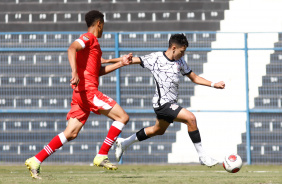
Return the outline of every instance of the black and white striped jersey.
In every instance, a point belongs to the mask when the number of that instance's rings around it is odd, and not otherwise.
[[[181,74],[186,75],[192,72],[191,68],[187,64],[183,57],[177,61],[171,60],[165,55],[165,52],[155,52],[153,53],[139,57],[141,61],[141,66],[150,70],[154,77],[156,85],[156,88],[154,96],[152,100],[153,107],[156,108],[168,102],[172,103],[176,103],[178,98],[179,78]]]

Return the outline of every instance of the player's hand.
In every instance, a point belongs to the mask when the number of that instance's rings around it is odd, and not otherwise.
[[[214,87],[218,89],[224,89],[225,87],[225,83],[222,81],[219,82],[214,84]]]
[[[128,54],[129,58],[128,56],[129,64],[132,64],[133,61],[132,60],[133,56],[132,53],[130,53]]]
[[[123,67],[124,66],[129,65],[132,61],[132,53],[129,53],[131,54],[125,55],[123,56],[122,59],[121,63]]]
[[[70,80],[70,86],[76,85],[75,86],[76,88],[78,84],[80,80],[79,81],[78,73],[76,72],[72,72],[72,78]]]

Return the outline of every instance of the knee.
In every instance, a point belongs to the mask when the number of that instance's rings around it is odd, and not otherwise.
[[[197,125],[197,123],[196,118],[194,114],[190,115],[187,119],[187,120],[186,124],[191,127],[196,127]]]
[[[78,135],[78,133],[71,132],[73,133],[69,133],[66,135],[66,139],[69,141],[74,140]]]
[[[129,117],[127,113],[126,113],[119,118],[121,119],[117,121],[119,121],[126,125],[130,118]]]
[[[128,114],[125,114],[124,119],[125,125],[129,120],[130,119]]]

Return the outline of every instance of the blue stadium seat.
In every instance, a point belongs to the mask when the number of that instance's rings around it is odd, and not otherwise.
[[[32,13],[32,22],[53,22],[54,20],[54,13],[46,12],[41,12],[39,13]]]
[[[273,109],[277,108],[281,108],[281,98],[274,97],[270,97],[269,96],[265,97],[256,97],[255,100],[255,104],[256,108],[275,108]]]
[[[106,21],[115,21],[120,22],[118,21],[123,21],[127,22],[128,20],[128,13],[120,12],[105,12],[106,17]]]
[[[281,64],[277,63],[272,63],[266,66],[266,73],[269,74],[277,74],[281,73],[282,68]]]
[[[26,13],[20,13],[16,12],[18,13],[8,13],[8,22],[13,22],[11,23],[17,22],[28,23],[30,19],[30,14]]]
[[[157,12],[155,13],[156,19],[156,21],[176,21],[177,19],[177,13],[175,12],[165,11],[163,12]]]
[[[149,142],[144,141],[144,142],[134,144],[129,147],[128,148],[125,153],[123,157],[126,158],[128,154],[137,154],[135,155],[142,154],[150,154],[148,155],[155,154],[159,154],[168,153],[172,152],[172,145],[169,143],[165,143],[157,142],[159,143],[151,142],[147,143]]]
[[[281,62],[282,58],[282,52],[280,51],[275,51],[274,53],[270,55],[270,62],[273,63],[277,63]]]
[[[145,11],[142,11],[138,12],[133,12],[129,13],[131,14],[131,21],[152,21],[152,18],[153,14],[154,13]]]
[[[264,87],[265,86],[259,87],[259,94],[263,96],[276,96],[277,98],[277,95],[281,95],[282,93],[281,91],[282,87],[275,85],[270,85],[272,86],[268,86]]]
[[[79,13],[75,12],[61,12],[56,14],[57,18],[57,21],[58,23],[63,22],[79,22]],[[82,21],[84,21],[84,19],[83,19],[84,17],[82,17]],[[80,23],[81,21],[81,16],[80,18]]]
[[[273,75],[263,76],[262,83],[263,81],[262,85],[266,87],[266,86],[271,87],[275,87],[277,85],[281,85],[282,83],[282,77],[278,74],[274,75],[276,74],[271,74]]]

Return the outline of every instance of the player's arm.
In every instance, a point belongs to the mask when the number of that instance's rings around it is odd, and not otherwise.
[[[105,59],[101,58],[101,62],[102,64],[105,63],[116,63],[121,61],[122,59],[122,57],[118,57],[120,58],[109,59]]]
[[[107,59],[105,59],[101,57],[101,62],[102,64],[107,63]]]
[[[201,85],[203,85],[216,88],[219,89],[224,89],[225,87],[225,83],[223,81],[217,82],[219,83],[214,83],[203,78],[197,75],[193,72],[190,73],[186,75],[193,83],[195,83]]]
[[[77,86],[79,82],[79,78],[78,76],[77,69],[76,52],[78,52],[80,50],[84,49],[83,48],[79,42],[75,41],[69,46],[68,51],[68,58],[72,71],[72,78],[70,80],[70,85],[75,85]]]
[[[121,58],[120,59],[122,60],[118,60],[120,61],[113,64],[105,66],[101,66],[99,73],[99,76],[105,75],[119,68],[130,64],[131,56],[127,55],[125,55]]]
[[[138,57],[132,57],[131,65],[132,64],[141,64],[141,59]]]
[[[140,58],[138,57],[132,57],[132,53],[129,53],[128,56],[129,56],[130,64],[140,64],[141,62]],[[120,62],[122,61],[122,57],[118,58],[108,59],[104,59],[100,61],[103,63],[115,63]]]

